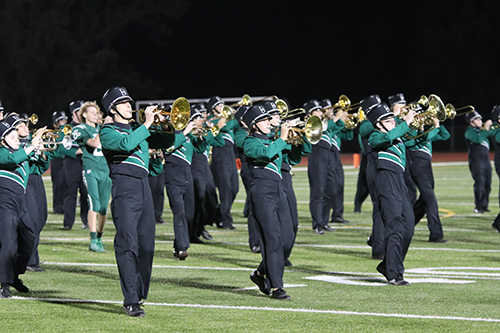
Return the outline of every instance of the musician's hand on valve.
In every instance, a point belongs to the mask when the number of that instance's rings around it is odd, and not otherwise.
[[[154,123],[155,117],[162,111],[157,109],[157,106],[153,105],[146,107],[146,108],[144,112],[145,118],[144,125],[147,129],[148,128]]]
[[[289,133],[291,127],[289,123],[283,123],[281,126],[281,136],[280,136],[282,140],[286,141],[288,137]]]

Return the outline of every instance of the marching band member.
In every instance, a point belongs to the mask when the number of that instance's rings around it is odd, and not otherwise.
[[[234,132],[239,126],[237,120],[233,119],[228,121],[224,127],[220,129],[223,135],[226,144],[222,147],[214,146],[213,150],[211,168],[215,184],[219,191],[220,208],[222,228],[229,230],[236,229],[233,225],[233,219],[230,211],[239,189],[239,183],[234,150]],[[220,113],[224,104],[221,98],[217,96],[212,96],[207,103],[207,109],[213,113],[214,117],[221,117]]]
[[[415,219],[415,226],[426,214],[428,227],[430,232],[429,242],[440,243],[448,242],[444,239],[442,227],[439,215],[437,200],[434,191],[434,180],[432,166],[432,142],[442,140],[448,140],[451,136],[444,126],[441,126],[439,120],[433,118],[435,125],[435,129],[428,133],[427,140],[409,149],[410,166],[411,170],[410,174],[420,193],[418,199],[414,202],[413,207]]]
[[[312,226],[317,235],[323,235],[325,231],[334,231],[336,230],[328,225],[329,211],[332,199],[327,193],[327,189],[335,187],[334,176],[335,175],[331,152],[332,136],[341,131],[345,124],[341,118],[346,118],[347,112],[339,111],[335,116],[328,112],[327,115],[332,118],[327,120],[328,127],[323,133],[321,140],[316,145],[312,146],[312,150],[308,157],[308,175],[310,190],[310,210],[312,218]],[[315,115],[323,118],[322,108],[317,100],[312,100],[304,104],[304,108],[308,115]]]
[[[173,135],[158,133],[150,133],[149,129],[159,111],[155,111],[156,106],[148,106],[145,110],[145,122],[141,125],[136,122],[129,122],[132,118],[132,99],[124,87],[114,87],[107,90],[102,99],[102,103],[109,116],[113,118],[113,123],[104,125],[100,131],[100,140],[108,165],[112,182],[112,199],[111,208],[113,220],[116,230],[114,244],[116,257],[124,300],[124,308],[128,316],[144,316],[145,312],[141,307],[140,301],[147,298],[150,282],[154,254],[155,226],[154,210],[151,192],[147,178],[149,171],[149,143],[155,148],[165,148],[170,146],[174,139]]]
[[[45,128],[40,129],[33,138],[31,144],[21,149],[17,129],[5,121],[1,121],[0,126],[0,215],[0,223],[2,230],[0,234],[0,298],[11,298],[10,285],[20,292],[29,292],[29,290],[18,277],[24,273],[32,253],[36,238],[32,223],[25,220],[29,217],[26,204],[26,189],[31,167],[30,159],[34,154],[35,149],[41,148],[42,136]]]
[[[500,105],[494,105],[491,115],[491,119],[493,124],[496,128],[493,132],[496,139],[491,141],[495,146],[495,151],[494,162],[496,173],[500,178],[500,131],[499,127],[500,121]],[[492,227],[496,230],[500,232],[500,212],[493,222]],[[499,192],[499,202],[500,200],[500,190]],[[490,129],[491,132],[491,126]]]
[[[498,177],[500,178],[500,146],[499,141],[497,137],[499,130],[498,131],[500,125],[499,121],[500,117],[500,105],[495,105],[492,110],[491,114],[492,126],[496,127],[495,131],[493,132],[495,137],[495,140],[491,140],[491,142],[494,147],[494,166]],[[498,193],[499,205],[500,203],[500,185],[499,187],[499,195]]]
[[[40,234],[46,223],[48,214],[47,209],[47,200],[42,175],[49,167],[48,159],[50,155],[36,150],[34,155],[30,157],[30,162],[31,166],[28,181],[26,188],[26,198],[25,203],[29,217],[23,215],[23,220],[26,220],[26,223],[31,223],[31,229],[34,231],[35,239],[33,246],[33,251],[27,266],[25,270],[35,272],[42,272],[46,271],[38,264],[40,263],[38,251],[38,247]],[[30,132],[28,126],[28,118],[22,118],[15,113],[10,113],[4,120],[12,127],[16,128],[20,143],[20,148],[24,148],[30,145]]]
[[[217,222],[217,215],[219,211],[219,207],[216,190],[211,169],[210,168],[209,161],[210,152],[213,146],[223,146],[225,143],[221,132],[214,137],[210,135],[203,137],[206,141],[206,149],[202,152],[193,151],[191,169],[195,193],[195,213],[194,218],[195,232],[194,237],[199,240],[200,235],[207,240],[211,240],[212,236],[205,228],[206,225],[212,225]],[[211,129],[206,121],[206,109],[204,103],[195,104],[191,109],[194,115],[193,120],[198,129],[206,127],[207,131]],[[216,126],[220,128],[225,126],[226,118],[221,118]]]
[[[72,128],[72,138],[79,146],[83,153],[82,158],[83,166],[82,177],[88,193],[88,225],[90,233],[90,241],[89,250],[95,252],[106,252],[103,246],[102,240],[102,236],[107,217],[107,210],[111,192],[111,180],[109,177],[109,169],[104,156],[102,150],[99,134],[100,127],[99,120],[100,109],[96,102],[87,101],[80,106],[80,117],[84,122]]]
[[[65,155],[63,163],[63,168],[65,187],[65,196],[63,206],[64,215],[63,228],[65,230],[71,230],[75,221],[77,201],[77,195],[79,190],[80,196],[80,215],[82,222],[82,228],[88,228],[88,209],[87,194],[86,188],[83,182],[82,171],[82,157],[83,151],[79,148],[78,144],[74,143],[72,148],[68,150],[64,149],[60,151]],[[71,115],[71,126],[74,127],[81,123],[79,112],[83,101],[78,100],[70,103],[69,107]]]
[[[397,125],[404,121],[400,118],[400,114],[407,103],[404,94],[398,93],[388,97],[388,104],[391,110],[394,114]],[[404,174],[405,181],[409,194],[410,200],[413,205],[416,199],[416,186],[411,176],[411,172],[409,162],[410,164],[410,159],[407,159]]]
[[[359,128],[359,133],[367,158],[366,175],[367,183],[373,208],[372,211],[372,231],[370,236],[367,241],[367,244],[372,247],[372,259],[383,259],[385,255],[385,229],[380,212],[378,203],[376,181],[377,176],[376,167],[376,163],[378,156],[377,152],[373,151],[368,143],[369,138],[374,129],[372,123],[366,118],[361,124]],[[379,95],[371,95],[361,101],[361,106],[365,113],[365,115],[374,107],[381,102]]]
[[[382,262],[377,266],[377,270],[386,277],[389,284],[401,286],[410,285],[403,277],[404,269],[403,262],[409,247],[414,231],[414,219],[412,205],[408,197],[408,192],[404,180],[403,173],[405,169],[406,161],[405,146],[411,146],[415,144],[416,140],[403,141],[402,139],[408,131],[415,115],[415,111],[409,111],[405,117],[403,122],[396,126],[394,115],[385,103],[379,103],[366,114],[375,129],[369,137],[369,145],[377,154],[376,168],[377,172],[377,197],[381,215],[385,225],[385,256]]]
[[[283,290],[283,281],[285,253],[291,249],[292,245],[291,240],[283,238],[282,234],[293,233],[293,230],[286,232],[282,228],[292,228],[290,210],[284,189],[281,171],[282,151],[291,147],[284,141],[288,136],[289,124],[285,123],[282,125],[280,138],[274,141],[269,140],[269,135],[271,131],[270,117],[262,105],[251,107],[244,115],[243,120],[250,130],[243,146],[252,174],[253,183],[251,187],[251,195],[252,211],[258,226],[261,239],[261,247],[262,261],[257,270],[251,273],[250,279],[259,287],[260,291],[266,294],[271,294],[273,298],[281,300],[289,300],[290,296]]]
[[[483,124],[481,115],[477,111],[466,114],[465,119],[469,126],[465,131],[466,144],[468,148],[468,155],[469,167],[474,183],[474,194],[475,204],[474,213],[480,213],[489,212],[488,206],[489,204],[489,196],[491,189],[491,166],[489,156],[490,143],[489,145],[490,128],[493,121],[488,120]]]
[[[164,205],[164,186],[165,182],[164,161],[164,154],[162,150],[150,149],[149,152],[149,158],[150,172],[148,176],[148,182],[149,182],[152,194],[155,216],[155,224],[161,224],[165,223],[162,217]]]
[[[173,211],[174,233],[175,235],[173,256],[181,260],[185,260],[188,255],[187,250],[192,242],[198,243],[202,242],[196,235],[197,228],[194,225],[195,203],[195,197],[193,179],[191,171],[191,162],[194,151],[201,153],[206,150],[207,142],[200,137],[196,137],[191,134],[196,125],[192,118],[201,118],[201,114],[196,114],[192,108],[190,120],[184,130],[180,131],[176,130],[175,137],[175,141],[167,150],[167,154],[165,157],[165,171],[167,175],[165,182],[171,210]],[[211,131],[209,131],[210,140],[214,139]],[[201,123],[201,119],[197,119],[198,123]]]
[[[50,167],[52,184],[53,200],[53,214],[63,214],[63,205],[65,193],[64,181],[63,164],[63,157],[55,157],[50,160]],[[62,129],[67,123],[67,117],[65,111],[56,111],[52,114],[52,118],[53,126],[54,130]]]
[[[344,127],[337,133],[332,133],[330,151],[332,167],[328,171],[332,174],[333,186],[326,186],[326,203],[323,209],[324,221],[328,221],[331,209],[332,211],[330,222],[333,223],[350,223],[343,218],[344,208],[344,173],[341,159],[340,158],[340,149],[342,140],[353,140],[353,130],[346,128],[344,123]],[[319,102],[323,110],[332,106],[330,99],[325,99]],[[339,111],[342,116],[342,121],[345,121],[348,115],[348,112]]]
[[[284,256],[285,260],[285,266],[294,266],[289,259],[297,234],[299,222],[298,218],[297,201],[293,187],[292,174],[292,166],[300,163],[302,156],[310,154],[312,147],[311,143],[307,139],[304,133],[302,136],[303,143],[291,146],[289,150],[283,150],[282,155],[281,173],[283,178],[283,186],[290,210],[290,214],[292,226],[293,234],[287,234],[286,232],[290,230],[289,228],[282,228],[283,235],[281,236],[285,239],[291,238],[292,242],[292,245],[289,250],[285,252]],[[270,121],[272,128],[270,140],[275,140],[276,136],[276,130],[278,135],[281,133],[279,133],[282,122],[279,110],[274,102],[265,102],[264,107],[272,118]],[[291,127],[295,126],[300,121],[300,117],[293,120],[289,120],[289,124]]]
[[[251,106],[243,105],[238,108],[235,114],[235,119],[239,120],[240,127],[235,132],[234,138],[241,164],[240,174],[246,193],[246,199],[244,211],[244,216],[247,216],[247,221],[249,240],[249,247],[253,253],[261,253],[260,238],[257,224],[253,215],[250,199],[250,191],[252,184],[252,174],[248,162],[244,153],[243,145],[245,140],[249,133],[249,129],[241,117],[249,110]]]

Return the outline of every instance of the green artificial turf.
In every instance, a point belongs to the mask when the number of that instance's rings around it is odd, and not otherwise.
[[[173,225],[167,199],[163,218],[167,223],[157,226],[156,247],[152,281],[148,299],[144,306],[146,318],[131,318],[125,315],[112,243],[114,228],[110,218],[103,237],[108,253],[93,253],[88,251],[89,235],[78,220],[71,231],[62,231],[62,216],[49,214],[48,222],[43,231],[39,249],[44,273],[27,273],[21,277],[32,292],[23,295],[12,289],[14,299],[0,299],[0,332],[299,332],[500,332],[500,234],[490,227],[498,211],[498,178],[493,178],[490,213],[474,214],[473,185],[467,164],[434,165],[437,197],[447,244],[427,243],[429,235],[425,220],[418,224],[405,263],[406,271],[405,278],[413,284],[407,287],[388,286],[376,271],[377,260],[372,260],[370,248],[365,244],[371,228],[371,205],[369,199],[364,203],[361,214],[353,214],[353,202],[357,177],[357,169],[345,168],[345,218],[352,222],[347,225],[336,225],[338,231],[319,236],[312,231],[308,203],[309,195],[307,172],[302,168],[295,169],[294,184],[297,196],[300,224],[296,242],[291,258],[294,266],[286,269],[284,280],[291,301],[277,301],[260,293],[249,279],[250,272],[259,265],[260,254],[254,254],[249,250],[246,220],[242,214],[245,196],[242,184],[233,209],[236,230],[230,231],[209,227],[214,240],[190,246],[188,259],[182,262],[172,258]],[[48,177],[45,183],[49,202],[51,203],[51,185]],[[335,282],[314,280],[322,276]]]

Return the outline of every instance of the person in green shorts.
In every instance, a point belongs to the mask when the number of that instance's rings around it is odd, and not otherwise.
[[[83,121],[80,125],[73,127],[72,136],[73,140],[79,145],[83,152],[82,160],[83,166],[83,179],[88,191],[89,210],[88,217],[88,222],[91,240],[89,250],[96,252],[106,252],[101,241],[107,216],[107,209],[111,192],[111,182],[108,165],[102,151],[99,135],[100,110],[96,102],[91,102],[87,101],[81,106],[80,117]]]

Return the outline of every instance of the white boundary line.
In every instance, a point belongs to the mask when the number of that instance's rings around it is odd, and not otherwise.
[[[263,311],[296,312],[297,313],[316,313],[325,314],[348,315],[365,316],[386,317],[421,319],[454,320],[484,322],[500,322],[500,319],[486,318],[455,317],[451,316],[432,316],[390,313],[375,313],[365,312],[347,311],[325,310],[305,309],[283,308],[260,307],[246,306],[234,306],[214,305],[192,304],[159,303],[152,303],[146,302],[145,305],[173,307],[195,308],[210,309],[244,310]],[[122,302],[113,301],[91,300],[68,299],[46,298],[14,297],[11,298],[21,300],[30,300],[52,302],[92,303],[113,304],[122,304]]]

